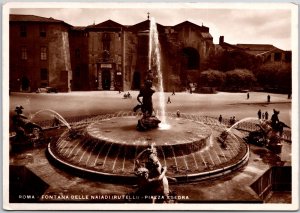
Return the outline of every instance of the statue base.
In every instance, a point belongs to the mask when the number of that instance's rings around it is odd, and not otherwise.
[[[158,128],[160,122],[161,124],[161,122],[157,117],[153,116],[147,116],[149,117],[143,116],[142,118],[138,120],[138,125],[137,123],[136,129],[139,131],[146,131],[151,129]]]

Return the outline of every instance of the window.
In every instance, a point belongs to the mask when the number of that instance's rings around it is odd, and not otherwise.
[[[109,51],[110,49],[110,43],[111,39],[109,34],[108,33],[104,33],[102,38],[103,46],[103,50],[105,50]]]
[[[281,53],[278,53],[278,52],[274,54],[274,61],[280,61],[281,59]]]
[[[26,25],[21,25],[20,28],[20,36],[23,37],[27,37],[27,29]]]
[[[46,37],[46,26],[42,24],[41,26],[40,24],[40,37]]]
[[[285,52],[285,61],[287,62],[291,62],[291,58],[292,58],[291,52]]]
[[[22,47],[21,50],[21,59],[23,60],[27,60],[28,59],[27,54],[27,48],[26,47]]]
[[[48,70],[45,68],[41,68],[40,72],[40,76],[42,81],[48,81]]]
[[[41,60],[47,60],[47,48],[45,47],[41,47]]]

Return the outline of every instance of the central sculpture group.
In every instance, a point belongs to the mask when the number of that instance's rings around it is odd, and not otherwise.
[[[153,87],[153,78],[154,80],[153,74],[151,70],[149,70],[146,77],[144,84],[137,97],[139,104],[133,109],[135,113],[137,110],[141,109],[141,110],[143,114],[142,118],[138,120],[137,129],[137,130],[142,131],[148,130],[153,128],[157,128],[159,124],[161,122],[154,114],[152,99],[152,95],[156,92],[155,91]],[[140,99],[142,96],[142,102]]]

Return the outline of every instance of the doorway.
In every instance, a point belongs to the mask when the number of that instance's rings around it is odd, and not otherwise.
[[[30,83],[29,79],[25,76],[23,76],[21,80],[21,90],[24,91],[29,91]]]
[[[135,90],[139,90],[140,88],[141,80],[140,73],[137,71],[135,71],[133,75],[132,89]]]
[[[109,69],[103,69],[102,72],[102,89],[105,90],[110,90],[111,84],[111,74]]]

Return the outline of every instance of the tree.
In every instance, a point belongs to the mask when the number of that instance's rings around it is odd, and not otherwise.
[[[226,78],[225,85],[226,89],[238,91],[242,89],[250,89],[256,82],[257,81],[256,78],[252,72],[246,69],[234,69],[236,70],[227,71],[226,74]]]
[[[261,64],[261,59],[245,52],[237,49],[238,50],[226,51],[228,50],[223,51],[219,51],[214,54],[210,55],[207,61],[204,65],[206,69],[211,69],[223,71],[228,71],[236,69],[244,69],[253,70]]]
[[[265,64],[264,64],[259,67],[256,74],[257,78],[258,81],[263,88],[267,90],[270,89],[276,90],[279,92],[287,92],[287,93],[291,92],[292,84],[292,72],[291,65],[290,63],[274,62],[270,62]]]
[[[225,73],[221,72],[217,70],[213,70],[209,69],[211,70],[207,70],[200,73],[200,82],[201,86],[214,87],[220,87],[224,84],[225,78],[226,77]]]

